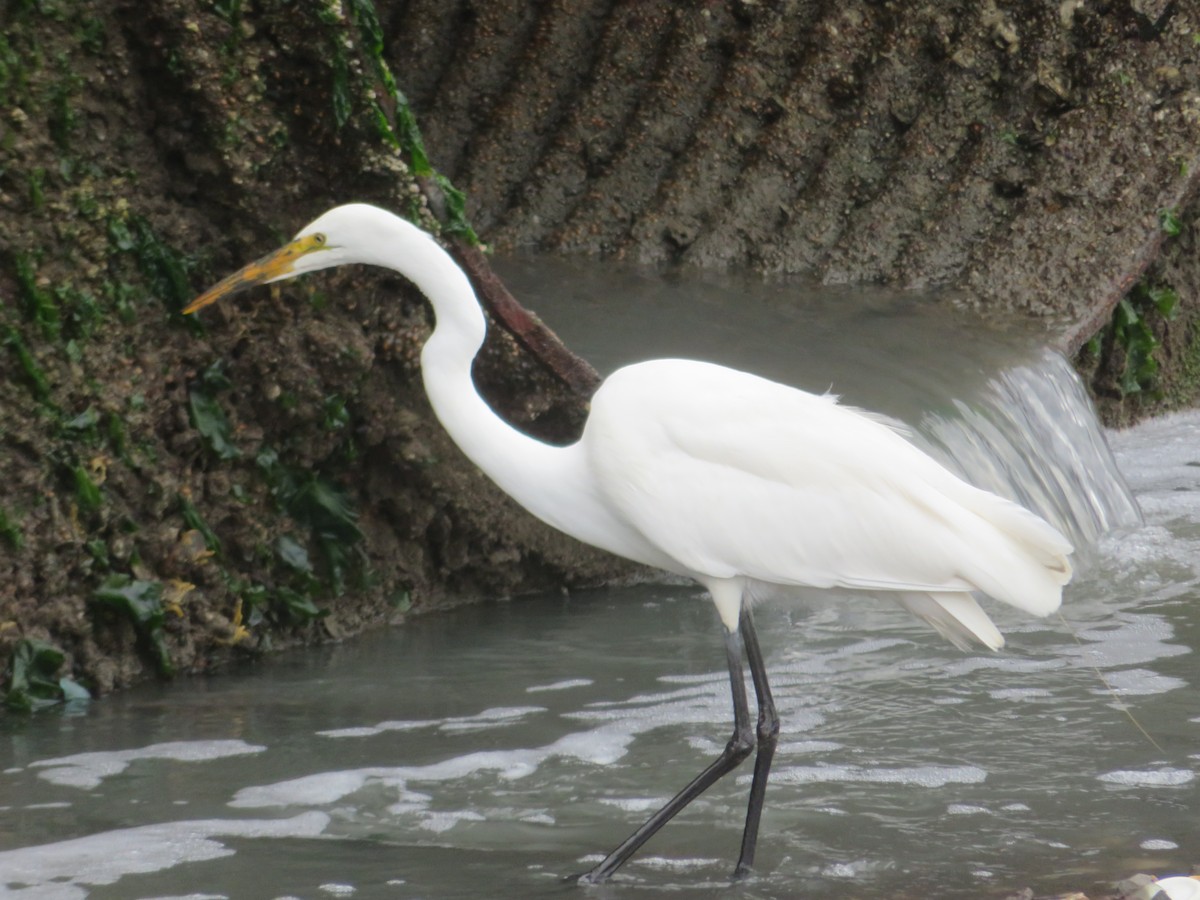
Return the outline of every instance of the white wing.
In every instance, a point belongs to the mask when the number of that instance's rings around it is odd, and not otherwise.
[[[602,501],[652,547],[690,574],[713,578],[745,577],[772,584],[960,594],[976,589],[1034,614],[1045,615],[1059,607],[1062,585],[1070,579],[1069,544],[1058,531],[1018,505],[966,484],[880,421],[837,404],[835,397],[814,395],[709,363],[662,359],[615,372],[596,395],[581,445]]]

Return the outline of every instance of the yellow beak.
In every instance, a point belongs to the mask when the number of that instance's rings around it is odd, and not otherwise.
[[[221,298],[279,278],[285,277],[292,272],[297,261],[301,257],[324,246],[324,235],[312,234],[294,240],[277,250],[248,265],[224,279],[196,298],[182,310],[184,314],[191,314]]]

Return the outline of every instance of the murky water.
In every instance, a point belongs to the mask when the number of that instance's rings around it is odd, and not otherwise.
[[[637,273],[509,264],[516,290],[601,368],[652,355],[692,355],[733,363],[895,415],[974,478],[1026,497],[1081,537],[1101,535],[1087,552],[1063,608],[1072,628],[995,611],[1010,644],[1003,653],[959,653],[896,607],[826,598],[761,607],[757,618],[784,725],[753,880],[731,887],[749,768],[715,787],[654,839],[611,887],[581,889],[560,880],[591,865],[716,754],[729,734],[730,710],[716,615],[691,587],[653,586],[480,605],[334,646],[271,657],[230,675],[138,689],[84,707],[0,721],[0,891],[23,897],[547,897],[600,896],[946,898],[1000,897],[1026,884],[1040,892],[1091,887],[1141,870],[1182,873],[1200,860],[1199,714],[1194,647],[1200,639],[1200,413],[1164,420],[1112,437],[1117,462],[1145,515],[1142,522],[1064,367],[1013,333],[981,338],[976,327],[916,300],[828,292],[788,308],[777,292],[716,278],[682,285]],[[1101,676],[1162,746],[1153,746],[1126,718]],[[635,298],[628,306],[601,308],[589,298],[613,292]]]

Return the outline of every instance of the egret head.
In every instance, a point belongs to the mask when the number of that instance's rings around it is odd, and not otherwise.
[[[195,299],[182,312],[191,314],[223,297],[263,284],[289,279],[308,272],[349,263],[375,263],[384,256],[386,225],[395,218],[375,207],[365,204],[348,204],[331,209],[302,229],[287,244],[227,277]]]

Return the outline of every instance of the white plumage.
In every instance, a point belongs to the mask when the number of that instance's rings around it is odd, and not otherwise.
[[[1014,503],[966,484],[875,417],[838,405],[834,396],[810,394],[721,366],[683,360],[660,360],[620,369],[599,389],[581,443],[597,492],[616,517],[629,524],[656,553],[643,561],[670,560],[669,568],[702,581],[740,578],[772,587],[805,586],[895,592],[899,601],[961,647],[970,636],[995,649],[1004,641],[967,591],[979,590],[1039,617],[1058,609],[1062,587],[1070,579],[1069,542],[1047,523]],[[737,629],[739,609],[720,609],[726,627]]]
[[[738,871],[747,871],[753,860],[759,817],[779,725],[747,603],[749,597],[801,587],[842,588],[888,594],[960,647],[973,638],[996,650],[1004,640],[972,595],[976,591],[1038,616],[1055,611],[1071,574],[1069,543],[1054,527],[1016,504],[969,485],[922,452],[879,417],[839,405],[831,395],[814,395],[722,366],[683,360],[660,360],[626,367],[611,375],[596,393],[581,440],[566,448],[549,446],[516,431],[496,416],[475,391],[470,367],[485,335],[485,319],[465,274],[426,233],[388,212],[357,204],[333,209],[305,228],[287,246],[225,280],[188,306],[188,313],[239,289],[335,265],[358,262],[388,267],[410,279],[433,304],[437,326],[422,352],[422,373],[434,413],[467,456],[531,513],[572,536],[631,559],[692,577],[710,590],[724,626],[735,713],[735,733],[723,754],[585,878],[603,881],[685,805],[759,746]],[[756,728],[750,721],[741,664],[744,646],[760,711]]]

